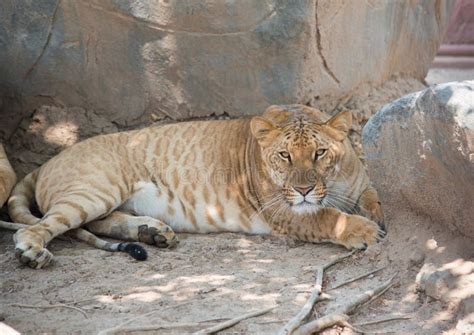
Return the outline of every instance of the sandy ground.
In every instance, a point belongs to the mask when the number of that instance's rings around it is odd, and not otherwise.
[[[34,270],[21,266],[14,258],[11,232],[0,231],[0,315],[4,323],[23,333],[74,334],[93,334],[131,320],[127,327],[156,326],[155,334],[184,334],[216,324],[220,320],[268,307],[277,306],[272,312],[240,323],[221,334],[273,334],[300,309],[308,297],[315,279],[314,267],[347,252],[344,248],[329,244],[320,245],[301,243],[282,237],[250,236],[234,234],[200,235],[181,235],[182,242],[174,250],[162,250],[148,246],[149,260],[144,262],[135,261],[124,253],[111,253],[94,249],[80,242],[54,241],[49,246],[55,257],[54,265],[42,270]],[[323,288],[334,300],[319,302],[313,312],[312,318],[318,317],[336,309],[364,291],[375,287],[397,272],[396,285],[377,300],[359,310],[350,320],[354,324],[393,315],[409,315],[412,319],[362,327],[367,330],[400,333],[433,334],[453,330],[457,322],[454,309],[415,291],[415,277],[421,265],[431,257],[427,250],[417,249],[427,238],[433,238],[433,232],[418,225],[416,234],[400,227],[391,229],[388,240],[351,257],[327,271]],[[373,276],[331,291],[330,288],[348,279],[383,266],[387,267]],[[75,310],[62,308],[36,309],[15,306],[15,304],[42,305],[53,305],[61,303],[82,308],[86,316]],[[444,262],[459,253],[459,248],[450,246],[445,252]],[[448,246],[449,236],[441,232],[442,240],[437,240],[440,246]],[[350,329],[334,328],[331,333],[351,333]],[[190,323],[202,323],[198,325],[178,325]],[[413,237],[423,242],[414,242]]]
[[[447,82],[456,81],[474,80],[474,69],[464,68],[465,69],[451,68],[434,68],[430,69],[425,80],[429,86],[430,85],[438,84]]]

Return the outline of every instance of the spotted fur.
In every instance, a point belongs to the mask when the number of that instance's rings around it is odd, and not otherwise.
[[[10,194],[11,191],[16,182],[16,175],[14,171],[9,162],[2,144],[0,142],[0,207],[2,207],[5,202]]]
[[[348,248],[361,248],[374,243],[383,235],[383,217],[376,192],[371,186],[363,166],[355,154],[347,137],[352,118],[349,112],[343,112],[332,118],[316,109],[300,105],[272,106],[261,116],[248,119],[212,121],[196,121],[151,127],[146,129],[94,137],[70,147],[27,176],[15,188],[9,201],[9,212],[15,222],[31,224],[28,228],[18,230],[14,236],[18,260],[34,268],[41,268],[50,262],[52,255],[46,248],[48,242],[58,235],[68,232],[99,247],[107,249],[94,234],[166,247],[177,243],[175,232],[203,233],[214,232],[243,232],[253,234],[286,234],[305,241],[314,242],[329,241],[343,245]],[[29,211],[30,204],[34,199],[43,216],[38,220]]]

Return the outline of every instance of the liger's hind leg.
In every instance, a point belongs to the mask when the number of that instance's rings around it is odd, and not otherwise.
[[[52,255],[45,247],[52,239],[72,229],[78,228],[85,223],[107,213],[112,205],[85,199],[80,199],[73,197],[64,196],[61,201],[53,205],[38,223],[30,227],[18,230],[14,236],[16,255],[20,262],[34,268],[41,268],[48,264],[52,259]]]
[[[109,237],[120,240],[143,242],[151,245],[155,245],[162,248],[171,247],[178,243],[177,237],[171,228],[160,220],[145,216],[134,216],[117,210],[104,219],[91,222],[86,225],[86,229],[95,234]]]

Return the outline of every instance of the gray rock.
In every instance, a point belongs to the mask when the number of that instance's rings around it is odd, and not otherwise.
[[[461,301],[459,311],[460,317],[456,325],[456,330],[464,334],[474,334],[474,295],[471,296]]]
[[[383,203],[390,204],[393,211],[409,211],[416,215],[422,215],[430,219],[432,223],[448,227],[453,231],[470,237],[474,237],[474,147],[474,81],[465,81],[434,86],[423,91],[407,95],[385,106],[370,119],[363,131],[363,145],[371,178],[379,192]]]
[[[374,2],[313,0],[293,1],[282,0],[240,1],[208,0],[204,1],[184,0],[143,1],[107,0],[60,1],[56,0],[28,1],[3,0],[0,6],[0,88],[11,92],[23,102],[38,98],[33,105],[47,101],[68,107],[75,106],[97,111],[121,127],[136,125],[148,120],[152,114],[173,119],[228,114],[232,116],[259,114],[269,104],[305,102],[317,96],[340,95],[350,91],[363,82],[381,83],[399,72],[422,80],[435,54],[446,25],[450,7],[450,1],[415,0],[410,2],[386,0]]]
[[[412,267],[421,267],[423,264],[425,260],[426,256],[424,252],[418,248],[414,248],[416,249],[410,254],[409,259],[409,266]]]
[[[438,270],[434,268],[432,264],[425,264],[420,271],[417,276],[416,281],[418,290],[423,292],[427,295],[434,299],[439,300],[447,301],[449,292],[455,285],[455,276],[448,271],[444,270]]]
[[[474,295],[474,263],[469,261],[459,259],[443,266],[438,267],[431,263],[425,264],[420,270],[416,278],[417,289],[425,293],[432,298],[438,300],[445,302],[457,303],[459,305],[460,315],[467,315],[471,313],[472,305],[472,298]]]

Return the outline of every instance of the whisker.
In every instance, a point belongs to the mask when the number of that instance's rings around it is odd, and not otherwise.
[[[330,198],[335,201],[351,208],[355,207],[355,205],[354,204],[343,199],[339,198],[338,197],[329,195],[329,199]]]
[[[332,190],[327,190],[326,193],[327,194],[338,198],[354,205],[358,204],[357,203],[357,201],[355,201],[343,194],[336,192]]]
[[[333,202],[326,198],[323,200],[328,203],[327,204],[331,207],[341,210],[336,204],[332,203]]]
[[[279,213],[285,212],[286,209],[289,208],[289,207],[285,201],[282,201],[278,207],[272,214],[270,217],[269,222],[271,223],[275,217],[275,216],[281,214]]]
[[[251,221],[258,216],[268,209],[272,207],[282,200],[284,196],[281,194],[279,194],[275,197],[274,197],[263,204],[261,208],[250,217],[250,219]]]
[[[350,203],[344,201],[344,200],[329,196],[329,197],[333,202],[337,203],[340,208],[344,208],[346,210],[353,212],[355,211],[355,207]]]
[[[351,199],[342,195],[335,193],[331,192],[327,192],[327,196],[325,199],[329,200],[330,199],[334,201],[338,204],[342,205],[342,207],[340,206],[336,206],[336,209],[337,208],[350,213],[351,214],[359,214],[359,212],[357,209],[357,203]],[[341,208],[344,207],[344,209]]]

